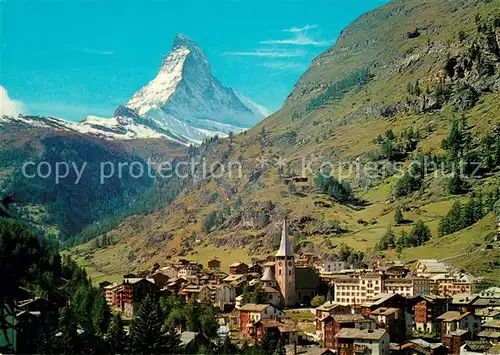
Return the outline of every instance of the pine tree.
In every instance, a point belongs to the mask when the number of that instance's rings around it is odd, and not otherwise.
[[[180,333],[175,330],[175,328],[169,327],[168,326],[165,330],[165,353],[170,354],[177,354],[181,353],[181,344]]]
[[[78,323],[81,328],[88,334],[94,334],[94,327],[92,319],[92,307],[94,300],[95,292],[92,286],[88,284],[82,284],[77,290],[73,298],[74,309],[74,313]]]
[[[104,294],[101,292],[97,292],[92,307],[92,319],[94,327],[95,334],[102,336],[102,335],[106,333],[108,328],[111,316],[111,312],[109,306],[106,301]]]
[[[486,212],[490,212],[494,210],[493,209],[495,202],[494,195],[493,191],[490,191],[487,195],[486,201],[485,202],[485,206]]]
[[[225,336],[224,341],[218,343],[216,351],[216,354],[223,355],[231,355],[236,354],[238,350],[234,344],[232,344],[231,339],[229,336]]]
[[[119,313],[116,313],[114,316],[108,329],[107,338],[110,348],[112,354],[117,354],[123,353],[126,348],[126,343],[127,341],[122,319]]]
[[[276,348],[273,354],[274,355],[286,355],[286,351],[282,338],[280,338],[277,343]]]
[[[461,228],[458,229],[460,229],[465,228],[474,224],[475,222],[475,208],[474,203],[472,198],[464,207],[464,208],[461,221]]]
[[[394,219],[396,224],[401,224],[404,220],[402,212],[400,207],[398,205],[395,210]]]
[[[327,302],[333,302],[334,300],[334,296],[331,288],[329,286],[327,296],[326,298]]]
[[[201,331],[207,338],[212,339],[217,337],[217,332],[219,328],[219,324],[211,307],[207,306],[200,317],[200,323]]]
[[[422,221],[420,219],[414,226],[412,230],[409,235],[409,239],[411,246],[415,246],[414,247],[422,245],[429,240],[430,240],[431,234],[429,227]]]
[[[452,174],[452,176],[448,183],[448,192],[451,194],[455,195],[464,193],[466,190],[466,184],[462,178],[461,179],[461,174],[459,169],[455,169],[455,170]]]
[[[131,326],[130,333],[131,349],[133,353],[140,354],[160,354],[165,353],[165,335],[162,330],[163,322],[160,307],[152,295],[148,295],[143,300],[135,318],[134,319]]]
[[[57,347],[59,352],[65,354],[74,354],[77,352],[79,340],[77,331],[76,318],[72,307],[68,304],[60,310],[60,314],[57,331],[56,342]]]

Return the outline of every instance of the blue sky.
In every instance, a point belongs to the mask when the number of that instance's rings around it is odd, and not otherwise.
[[[214,75],[224,84],[272,110],[277,110],[314,57],[333,45],[335,39],[343,28],[363,13],[384,4],[388,0],[360,0],[356,2],[343,0],[102,0],[0,0],[1,44],[0,69],[0,85],[6,89],[11,99],[18,101],[24,112],[79,120],[88,114],[110,117],[118,105],[127,102],[131,95],[154,77],[161,63],[162,56],[169,51],[176,33],[185,33],[199,44],[208,56]]]

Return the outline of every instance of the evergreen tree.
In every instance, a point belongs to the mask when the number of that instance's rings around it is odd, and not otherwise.
[[[489,191],[491,192],[488,192],[487,197],[485,202],[485,206],[486,212],[489,212],[493,211],[493,208],[496,201],[495,200],[493,191]]]
[[[231,338],[229,336],[225,336],[224,341],[218,343],[217,346],[215,353],[221,355],[233,355],[237,353],[238,351],[237,347],[231,342]]]
[[[94,326],[92,318],[92,307],[94,300],[95,295],[95,291],[90,284],[85,283],[81,285],[77,290],[73,298],[74,310],[75,316],[77,320],[78,325],[88,334],[94,334]]]
[[[411,246],[415,246],[414,247],[422,245],[427,242],[430,238],[431,237],[431,233],[429,228],[423,221],[419,220],[414,226],[411,231],[408,237]]]
[[[36,352],[39,354],[51,354],[56,353],[55,342],[55,333],[53,328],[44,322],[43,321],[38,329],[38,333],[36,336]]]
[[[72,307],[68,304],[60,310],[60,314],[58,324],[56,340],[56,344],[59,352],[65,354],[73,354],[77,353],[78,349],[79,340],[77,331],[76,318]]]
[[[331,288],[329,286],[327,296],[326,298],[327,302],[333,302],[334,300],[334,295]]]
[[[286,351],[282,338],[279,338],[278,342],[277,343],[275,351],[274,351],[273,355],[286,355]]]
[[[391,226],[389,226],[386,232],[381,238],[380,240],[375,247],[376,251],[382,251],[386,250],[390,247],[393,247],[395,243],[394,234],[392,230]]]
[[[402,212],[400,207],[398,205],[395,210],[394,219],[396,224],[401,224],[404,220]]]
[[[212,339],[217,337],[217,332],[219,328],[219,323],[216,318],[211,306],[207,305],[200,317],[200,323],[201,331],[207,338]]]
[[[165,335],[162,330],[163,324],[162,316],[160,307],[152,295],[148,295],[144,299],[141,304],[136,316],[133,321],[131,326],[130,333],[131,349],[133,353],[140,354],[160,354],[165,353]]]
[[[451,161],[457,161],[462,151],[463,139],[461,131],[459,127],[459,123],[456,119],[452,124],[448,137],[444,140],[442,145],[444,149],[446,149],[449,153]]]
[[[104,294],[102,292],[98,291],[94,297],[94,301],[92,307],[92,319],[94,327],[95,334],[102,336],[102,335],[106,334],[109,324],[111,316],[111,312],[109,306],[106,301]]]
[[[114,316],[108,329],[107,338],[110,347],[111,353],[115,354],[119,354],[124,352],[126,348],[127,341],[122,319],[119,313],[116,313]]]
[[[465,181],[461,178],[461,174],[459,169],[455,169],[450,180],[448,182],[448,191],[449,193],[454,195],[461,194],[465,192],[467,188]]]
[[[170,354],[177,354],[181,353],[181,344],[180,333],[175,330],[175,328],[169,327],[168,326],[165,330],[165,353]]]

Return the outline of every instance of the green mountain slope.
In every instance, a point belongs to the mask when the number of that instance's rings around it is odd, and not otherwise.
[[[484,252],[485,258],[475,258],[471,267],[477,273],[499,273],[498,265],[488,263],[499,256],[498,249],[484,250],[495,229],[495,217],[486,204],[477,224],[474,219],[466,228],[444,237],[438,237],[439,222],[457,199],[466,203],[473,197],[494,195],[500,180],[495,153],[499,143],[500,71],[500,1],[405,0],[396,1],[362,16],[343,31],[335,46],[317,57],[296,85],[282,109],[246,133],[223,140],[212,139],[191,154],[210,163],[241,162],[242,175],[225,173],[220,177],[188,179],[184,190],[171,205],[152,213],[128,218],[116,229],[106,234],[116,245],[99,249],[99,243],[84,245],[77,250],[98,275],[122,273],[124,269],[143,269],[172,256],[181,255],[202,261],[218,256],[226,269],[231,262],[266,254],[275,248],[281,219],[288,216],[294,236],[296,251],[335,252],[343,244],[366,253],[366,260],[378,257],[373,249],[390,226],[398,239],[403,230],[408,234],[418,220],[423,220],[430,228],[432,239],[417,248],[409,247],[396,251],[383,251],[381,255],[409,260],[419,257],[453,257],[464,253],[472,247]],[[479,170],[481,177],[464,179],[464,191],[450,191],[452,161],[477,161],[491,160],[493,166]],[[415,179],[402,178],[396,166],[407,168],[414,159],[427,159],[441,167],[424,172]],[[313,176],[323,167],[333,168],[335,177],[348,183],[350,187],[330,181],[317,184]],[[461,139],[459,143],[443,144],[455,123]],[[404,222],[396,225],[393,217],[397,206],[403,210]],[[307,181],[287,184],[294,177],[308,177]],[[460,267],[460,260],[449,259]],[[373,170],[358,169],[367,166]]]

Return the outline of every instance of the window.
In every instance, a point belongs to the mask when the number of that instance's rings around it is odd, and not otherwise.
[[[280,268],[278,274],[281,276],[282,273]]]

